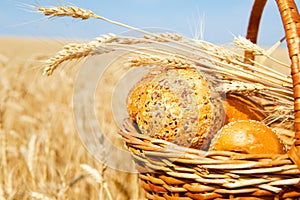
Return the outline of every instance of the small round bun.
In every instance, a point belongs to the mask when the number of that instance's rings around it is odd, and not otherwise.
[[[232,122],[226,125],[217,133],[210,146],[210,150],[230,151],[246,153],[253,154],[282,154],[286,152],[284,146],[274,131],[263,123],[258,121],[252,120],[242,120],[238,121]]]
[[[231,95],[226,95],[226,99],[223,101],[224,107],[226,114],[225,124],[227,124],[234,121],[243,120],[253,120],[262,121],[266,116],[266,115],[263,110],[263,108],[252,100],[245,96],[244,95],[230,94]]]

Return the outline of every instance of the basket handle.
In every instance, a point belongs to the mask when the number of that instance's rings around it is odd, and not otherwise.
[[[295,141],[288,153],[289,156],[292,160],[298,167],[300,170],[300,16],[296,5],[294,0],[276,0],[277,5],[280,12],[281,17],[285,32],[288,50],[289,50],[289,56],[291,60],[291,73],[293,82],[294,104],[294,121]],[[255,43],[256,43],[261,16],[267,0],[255,0],[252,9],[248,26],[247,34],[246,38]],[[254,59],[254,55],[250,52],[245,52],[245,57],[248,58]]]

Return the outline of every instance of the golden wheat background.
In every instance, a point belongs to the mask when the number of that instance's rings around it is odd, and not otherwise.
[[[52,55],[60,49],[65,43],[53,40],[14,38],[0,38],[0,153],[0,199],[142,199],[143,193],[138,186],[138,180],[135,174],[130,174],[107,168],[93,158],[86,150],[81,142],[77,133],[73,118],[72,101],[72,95],[76,72],[67,68],[60,70],[51,77],[42,76],[40,60]],[[77,62],[70,65],[81,64]]]

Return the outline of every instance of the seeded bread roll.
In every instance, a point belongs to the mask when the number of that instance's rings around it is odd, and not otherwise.
[[[194,68],[177,68],[170,67],[166,68],[157,68],[152,70],[144,77],[137,84],[131,91],[128,96],[127,105],[129,115],[133,122],[137,124],[141,132],[152,137],[169,141],[182,146],[200,149],[208,149],[211,140],[216,132],[220,129],[223,124],[225,117],[221,99],[216,97],[212,87],[199,71]]]
[[[258,121],[250,120],[243,120],[239,121],[235,121],[228,124],[223,127],[215,136],[210,146],[210,150],[217,150],[232,151],[253,154],[281,154],[285,153],[285,148],[284,146],[274,131],[263,123]]]

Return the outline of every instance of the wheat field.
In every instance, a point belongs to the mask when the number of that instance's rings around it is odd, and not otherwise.
[[[107,167],[90,155],[82,143],[77,132],[73,116],[72,99],[74,84],[77,72],[75,65],[79,68],[82,62],[73,62],[65,65],[51,77],[42,76],[41,60],[53,55],[68,41],[59,41],[52,39],[39,39],[4,37],[0,39],[0,140],[0,199],[143,199],[143,190],[138,186],[139,182],[136,174],[126,173]],[[288,63],[287,49],[283,48],[275,52],[274,57]]]
[[[96,161],[87,151],[78,136],[74,122],[72,106],[72,95],[76,71],[66,68],[50,77],[42,76],[40,60],[52,55],[61,48],[64,42],[52,40],[20,38],[6,38],[0,38],[0,97],[0,199],[143,199],[143,192],[138,186],[138,180],[136,174],[127,173],[105,167],[102,163]],[[72,64],[80,65],[80,61]]]

